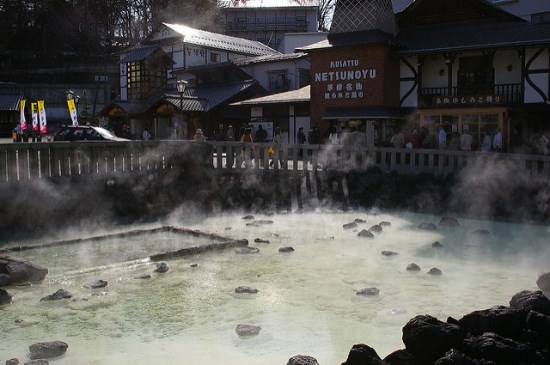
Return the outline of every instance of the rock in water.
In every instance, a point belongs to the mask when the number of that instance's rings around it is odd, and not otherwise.
[[[369,287],[371,288],[364,288],[356,292],[356,295],[369,296],[374,296],[378,295],[380,291],[378,288],[374,287]]]
[[[45,359],[59,356],[64,355],[68,348],[68,344],[64,342],[60,341],[53,341],[51,342],[41,342],[33,344],[29,346],[30,356],[31,359]]]
[[[438,276],[442,275],[442,271],[440,269],[433,267],[435,268],[431,268],[427,273],[427,274],[432,275]]]
[[[41,301],[51,301],[56,300],[67,299],[72,298],[73,295],[69,292],[63,289],[59,289],[54,293],[45,297],[41,298],[40,302]]]
[[[364,229],[360,231],[357,236],[362,237],[370,238],[374,238],[374,234],[368,230]]]
[[[37,282],[42,281],[48,273],[48,269],[39,265],[33,263],[27,260],[9,256],[0,256],[0,274],[4,274],[9,277],[9,281],[8,285],[12,283]]]
[[[235,289],[235,293],[242,293],[253,294],[258,293],[259,290],[258,289],[245,286],[240,286]]]
[[[319,365],[319,364],[316,359],[310,356],[304,355],[297,355],[295,356],[294,356],[288,360],[287,365]]]
[[[539,277],[536,282],[537,285],[540,290],[544,293],[547,298],[550,298],[550,272],[548,272],[539,276]]]
[[[156,269],[153,271],[161,273],[166,273],[169,269],[168,263],[163,261],[158,263],[157,262]]]
[[[343,225],[343,228],[346,229],[354,229],[358,227],[356,223],[354,222],[350,222],[352,223],[347,223]]]
[[[5,290],[0,288],[0,305],[10,304],[12,300],[12,296]]]
[[[431,223],[420,223],[417,227],[418,229],[425,230],[434,231],[432,230],[437,230],[437,228],[435,224]]]
[[[239,336],[251,336],[259,334],[261,327],[252,325],[244,324],[238,324],[236,328],[236,331]]]
[[[414,263],[409,264],[406,268],[406,271],[420,271],[420,267],[416,264]]]
[[[457,219],[452,217],[444,217],[440,219],[439,225],[443,226],[452,227],[456,227],[460,225]]]

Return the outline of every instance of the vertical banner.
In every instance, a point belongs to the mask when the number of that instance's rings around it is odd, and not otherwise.
[[[28,129],[28,125],[26,120],[24,111],[25,109],[26,99],[21,99],[20,104],[20,128],[22,133]]]
[[[46,114],[44,100],[39,100],[37,101],[38,107],[38,116],[39,122],[40,134],[45,134],[48,132]]]
[[[34,131],[38,131],[39,129],[38,120],[37,103],[31,103],[31,107],[32,123],[32,130]]]
[[[68,99],[67,101],[68,107],[72,122],[73,126],[78,126],[78,118],[75,103],[74,99]]]

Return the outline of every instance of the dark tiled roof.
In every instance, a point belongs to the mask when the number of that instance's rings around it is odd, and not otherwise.
[[[470,50],[494,48],[502,48],[518,46],[537,46],[550,44],[550,24],[541,24],[526,22],[508,22],[504,23],[488,22],[483,24],[477,23],[461,23],[432,26],[421,26],[402,29],[394,41],[401,47],[400,54],[413,54],[449,52],[463,50]]]
[[[249,80],[239,83],[228,85],[199,86],[186,89],[185,94],[191,96],[202,99],[207,100],[207,111],[227,101],[235,96],[257,84],[257,81],[253,80]]]
[[[290,60],[294,60],[306,57],[307,55],[306,53],[296,52],[297,53],[284,54],[280,54],[268,55],[253,57],[242,58],[231,60],[231,62],[237,66],[241,67],[250,65],[255,64],[273,62],[277,62]]]
[[[18,111],[19,109],[19,103],[21,99],[21,95],[19,94],[7,93],[0,93],[0,111]]]
[[[310,100],[310,86],[308,86],[295,90],[269,95],[262,97],[246,100],[239,102],[230,104],[234,106],[241,105],[252,105],[275,104],[309,102]]]
[[[224,50],[242,54],[255,55],[263,55],[276,54],[280,53],[260,42],[225,35],[211,32],[204,31],[179,24],[174,24],[162,23],[166,26],[180,34],[184,37],[184,42],[188,44],[193,44],[198,46]]]
[[[126,113],[131,115],[136,114],[140,114],[145,113],[150,106],[150,103],[143,101],[138,101],[118,100],[114,100],[110,105],[103,110],[105,110],[114,106],[119,108],[125,111]]]
[[[140,47],[133,50],[123,59],[122,58],[121,63],[125,63],[139,61],[143,60],[153,53],[160,48],[157,45],[153,46]]]
[[[208,101],[203,99],[193,98],[186,96],[182,99],[178,96],[170,95],[164,95],[163,100],[167,101],[175,106],[175,107],[184,111],[195,112],[206,112],[208,109]]]
[[[385,43],[390,42],[394,36],[379,30],[374,29],[372,30],[367,30],[354,32],[329,34],[328,39],[329,43],[335,46],[365,45],[370,44],[374,44]]]

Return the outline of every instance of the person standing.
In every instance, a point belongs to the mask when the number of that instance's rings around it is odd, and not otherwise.
[[[471,151],[472,149],[473,137],[468,133],[468,129],[466,128],[465,127],[464,132],[460,138],[460,144],[461,150],[466,151]]]
[[[256,132],[255,137],[256,142],[262,143],[266,142],[267,137],[267,133],[266,130],[263,129],[262,125],[259,125],[258,127],[258,131]]]
[[[300,127],[298,132],[297,135],[297,143],[300,144],[305,144],[307,140],[306,139],[306,135],[305,135],[303,127]],[[298,155],[301,159],[303,156],[303,149],[300,148]]]
[[[339,140],[339,138],[336,127],[332,127],[331,131],[328,138],[330,144],[337,145],[340,143]]]
[[[404,148],[405,146],[405,139],[403,133],[400,131],[397,132],[397,133],[393,135],[390,141],[391,144],[396,148]]]
[[[206,142],[206,137],[205,137],[201,128],[198,128],[194,136],[194,140],[197,141],[202,142]]]
[[[273,166],[276,159],[278,159],[280,169],[281,168],[283,167],[282,153],[282,151],[280,148],[281,142],[282,144],[281,136],[281,132],[279,127],[276,127],[275,130],[273,140],[274,144],[275,142],[274,153],[272,159],[269,166]]]
[[[485,134],[482,143],[481,150],[485,152],[487,152],[491,151],[491,138],[488,132],[485,132]]]
[[[502,137],[501,130],[500,127],[495,135],[494,134],[492,146],[494,151],[499,152],[503,151],[502,150]]]
[[[142,134],[142,139],[145,141],[150,140],[152,136],[148,129],[146,128],[145,128]]]
[[[226,133],[226,137],[227,141],[235,141],[235,132],[232,126],[233,125],[229,125],[228,129]]]
[[[443,127],[441,125],[438,136],[438,140],[439,148],[442,149],[446,149],[447,143],[447,135]]]

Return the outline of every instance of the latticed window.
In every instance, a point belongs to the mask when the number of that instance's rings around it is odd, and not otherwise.
[[[145,99],[165,88],[167,81],[166,71],[165,67],[160,66],[156,63],[146,59],[134,62],[129,62],[127,66],[127,74],[128,100],[140,100]]]
[[[395,31],[395,23],[392,4],[392,0],[378,0],[366,1],[344,0],[339,0],[336,6],[331,27],[331,33],[342,33],[359,31],[376,29],[383,30],[392,35]]]

